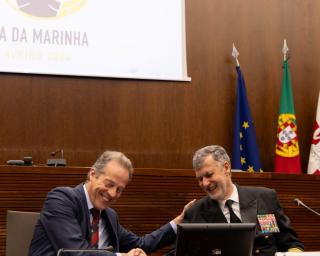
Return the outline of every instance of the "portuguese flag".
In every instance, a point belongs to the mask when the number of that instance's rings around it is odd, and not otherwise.
[[[274,167],[275,172],[290,173],[301,173],[301,169],[298,139],[297,126],[294,108],[291,81],[289,68],[288,59],[285,59],[283,63],[283,73],[282,88],[280,102],[280,111],[278,119],[277,141],[276,144],[275,169]]]

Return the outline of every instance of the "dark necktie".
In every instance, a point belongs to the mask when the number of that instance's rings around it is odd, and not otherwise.
[[[91,241],[90,243],[92,247],[97,248],[98,248],[99,236],[99,227],[100,211],[98,209],[92,208],[90,211],[93,217],[92,219],[91,226]]]
[[[226,201],[225,205],[228,207],[230,215],[230,223],[241,223],[241,220],[237,217],[232,208],[232,205],[233,201],[229,199],[229,200]]]

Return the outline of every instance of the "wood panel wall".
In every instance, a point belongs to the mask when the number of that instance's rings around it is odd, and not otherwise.
[[[141,235],[156,229],[178,215],[185,203],[195,198],[200,199],[204,194],[198,186],[192,170],[188,169],[153,169],[137,169],[131,182],[117,203],[113,206],[118,212],[121,224],[127,228]],[[48,191],[57,186],[74,186],[85,180],[88,168],[61,168],[39,167],[16,167],[0,166],[0,255],[4,255],[5,249],[5,239],[6,233],[5,218],[7,210],[34,211],[40,211],[44,200]],[[305,209],[294,204],[293,199],[298,198],[317,211],[320,211],[320,176],[313,176],[304,174],[298,175],[275,174],[275,173],[260,173],[262,174],[238,173],[233,174],[234,181],[241,185],[265,186],[276,189],[281,203],[305,247],[309,251],[320,251],[320,232],[319,217]],[[153,255],[162,255],[163,250]]]
[[[282,50],[283,39],[287,39],[291,55],[290,61],[303,171],[307,167],[312,131],[320,82],[320,64],[318,60],[320,52],[320,15],[320,2],[312,0],[270,0],[266,1],[254,0],[186,0],[186,24],[188,72],[192,78],[192,82],[182,82],[95,78],[9,74],[0,74],[0,163],[4,163],[9,159],[21,159],[25,156],[32,156],[36,164],[44,164],[52,151],[63,148],[69,165],[74,166],[90,166],[100,152],[108,148],[123,151],[132,159],[136,167],[177,168],[191,168],[191,156],[197,148],[210,144],[222,144],[230,153],[232,145],[233,118],[235,109],[235,66],[231,55],[232,45],[234,41],[240,53],[239,59],[245,76],[251,110],[254,119],[262,163],[265,170],[273,171],[273,164],[282,72]]]

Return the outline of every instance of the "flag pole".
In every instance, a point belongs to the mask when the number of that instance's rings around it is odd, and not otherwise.
[[[253,120],[251,114],[248,101],[245,83],[240,67],[240,64],[238,59],[239,53],[234,44],[233,45],[232,55],[234,58],[236,63],[237,79],[236,103],[235,120],[234,124],[232,157],[231,161],[232,171],[244,171],[252,173],[253,172],[262,172],[257,142],[256,143],[256,138]]]
[[[292,90],[292,86],[288,62],[289,58],[289,49],[287,45],[286,39],[284,39],[282,51],[283,55],[283,66],[282,64],[283,74],[280,99],[280,109],[278,117],[278,121],[277,136],[275,152],[275,163],[274,170],[275,172],[290,173],[301,173],[300,153],[298,139],[297,125],[295,113],[294,108],[294,102]]]

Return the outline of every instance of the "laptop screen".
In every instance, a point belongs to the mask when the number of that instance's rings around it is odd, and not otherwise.
[[[176,256],[210,256],[214,255],[231,256],[250,256],[252,252],[253,244],[255,233],[255,223],[183,223],[185,224],[178,224],[176,246]]]

